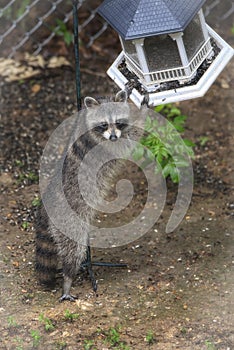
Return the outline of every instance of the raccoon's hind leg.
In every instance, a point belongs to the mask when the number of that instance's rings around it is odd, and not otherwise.
[[[37,274],[39,282],[47,287],[52,288],[55,286],[56,279],[57,265],[58,261],[57,260],[57,252],[56,245],[52,236],[49,229],[49,223],[47,215],[44,208],[42,207],[38,209],[37,217],[36,230],[36,234],[35,267]]]
[[[81,245],[66,237],[63,243],[63,249],[60,250],[60,254],[62,259],[63,271],[63,279],[64,277],[63,286],[63,294],[60,299],[60,303],[65,300],[71,301],[75,301],[76,297],[71,295],[70,291],[72,283],[79,271],[82,263],[86,257],[86,245]]]

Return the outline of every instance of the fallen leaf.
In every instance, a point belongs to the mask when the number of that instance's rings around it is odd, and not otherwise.
[[[227,89],[231,87],[230,86],[227,81],[226,82],[223,78],[221,81],[221,86],[223,89]]]
[[[41,85],[37,84],[35,84],[31,87],[31,91],[36,94],[37,93],[41,90]]]
[[[80,309],[85,311],[88,310],[92,309],[93,308],[93,304],[89,303],[85,301],[83,301],[79,299],[77,301],[76,299],[76,304]]]
[[[19,262],[17,261],[13,261],[12,263],[14,267],[19,268]]]
[[[70,62],[64,57],[60,56],[61,57],[52,57],[49,61],[47,67],[50,68],[56,68],[64,66],[70,66]]]

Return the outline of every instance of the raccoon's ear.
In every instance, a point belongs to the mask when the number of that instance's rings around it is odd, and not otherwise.
[[[121,90],[116,94],[115,98],[115,102],[126,102],[128,97],[126,91],[122,90]]]
[[[95,107],[99,105],[99,102],[98,101],[91,97],[85,97],[84,102],[86,108],[90,108]]]

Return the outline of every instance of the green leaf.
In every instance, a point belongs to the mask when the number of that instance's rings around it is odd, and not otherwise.
[[[146,157],[152,161],[156,160],[155,159],[155,156],[153,152],[151,151],[153,150],[147,149],[146,152]]]
[[[73,36],[70,32],[66,31],[65,33],[64,31],[64,40],[67,46],[68,46],[72,43],[73,39]]]
[[[150,131],[150,130],[152,126],[152,122],[150,117],[148,116],[147,115],[145,122],[145,129],[146,131]]]
[[[191,140],[187,139],[183,139],[184,144],[189,147],[195,147],[195,142],[194,144]]]
[[[171,162],[167,164],[166,165],[163,169],[162,174],[164,178],[167,178],[169,175],[171,179],[174,183],[178,183],[179,181],[179,172],[177,168],[174,163]]]
[[[176,167],[188,167],[189,163],[184,159],[185,160],[179,159],[181,160],[176,160],[174,157],[174,160]]]
[[[163,177],[166,178],[170,175],[172,168],[172,167],[171,163],[169,163],[163,168],[162,173]]]
[[[65,30],[66,32],[66,28],[67,29],[65,24],[62,20],[58,19],[56,19],[56,22],[60,29],[60,30],[64,32]]]
[[[170,173],[171,181],[172,179],[173,183],[179,183],[179,173],[178,168],[174,167],[173,167]]]
[[[156,110],[154,111],[160,113],[165,107],[165,105],[159,105],[157,106],[156,106],[154,110]]]
[[[140,145],[138,145],[134,150],[132,155],[134,160],[137,161],[141,159],[142,159],[143,156],[145,151],[144,147]]]
[[[181,113],[180,109],[179,109],[176,107],[171,107],[169,114],[168,112],[168,117],[172,117],[179,116]]]

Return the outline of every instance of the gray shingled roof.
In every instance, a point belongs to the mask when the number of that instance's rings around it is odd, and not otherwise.
[[[205,2],[205,0],[106,0],[98,7],[98,12],[120,35],[123,39],[127,40],[156,35],[183,31]]]

